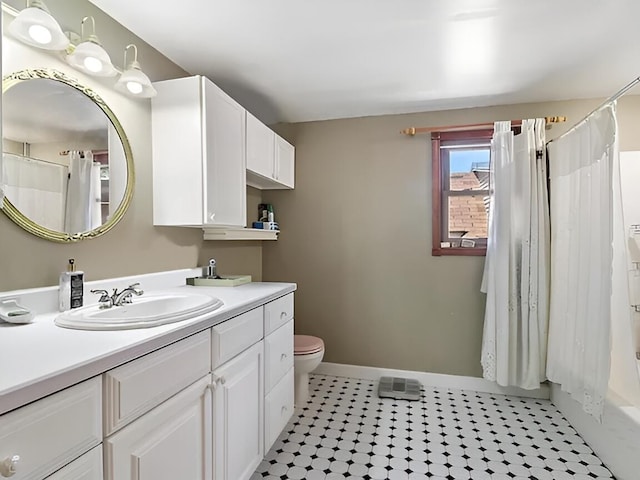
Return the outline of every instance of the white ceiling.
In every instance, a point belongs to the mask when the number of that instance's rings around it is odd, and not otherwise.
[[[188,72],[208,76],[265,122],[283,121],[291,122],[527,102],[608,96],[640,74],[640,0],[183,0],[176,2],[149,0],[90,0]]]

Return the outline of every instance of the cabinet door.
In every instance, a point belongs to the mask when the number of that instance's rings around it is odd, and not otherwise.
[[[203,175],[203,138],[201,77],[193,77],[169,80],[155,83],[158,95],[152,99],[152,127],[153,183],[153,225],[200,226],[203,220],[203,186],[205,182]],[[110,173],[113,180],[114,174]]]
[[[160,479],[211,480],[211,407],[210,376],[208,375],[138,419],[104,441],[105,455],[105,480],[156,480]]]
[[[287,187],[294,188],[295,168],[295,148],[285,140],[278,136],[276,136],[276,148],[275,152],[276,172],[276,180]]]
[[[263,414],[264,397],[263,382],[263,343],[259,342],[221,367],[213,372],[214,398],[213,428],[214,432],[213,459],[215,480],[244,480],[249,479],[263,458]]]
[[[246,223],[246,157],[245,153],[246,131],[246,110],[208,79],[203,79],[205,145],[205,160],[204,164],[205,178],[205,190],[204,194],[205,216],[203,223],[210,226],[220,225],[239,226],[244,227]]]
[[[247,112],[246,126],[247,164],[247,171],[264,177],[271,178],[275,178],[275,133],[250,113]]]

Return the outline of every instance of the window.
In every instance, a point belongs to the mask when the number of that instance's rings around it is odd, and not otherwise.
[[[436,132],[432,133],[432,140],[433,236],[432,255],[485,255],[487,242],[490,183],[489,167],[490,163],[490,146],[493,129]]]

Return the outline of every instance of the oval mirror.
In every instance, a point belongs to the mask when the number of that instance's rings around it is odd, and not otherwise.
[[[35,69],[16,72],[3,77],[2,99],[3,173],[2,178],[5,195],[3,210],[14,222],[31,233],[51,241],[67,242],[96,237],[108,231],[122,218],[131,200],[134,182],[133,158],[130,146],[123,129],[113,112],[95,92],[59,71],[44,69]]]

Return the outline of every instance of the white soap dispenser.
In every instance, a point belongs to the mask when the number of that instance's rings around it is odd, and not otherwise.
[[[83,307],[84,273],[76,270],[74,259],[69,259],[67,271],[61,273],[59,281],[59,310],[63,312],[74,308]]]

